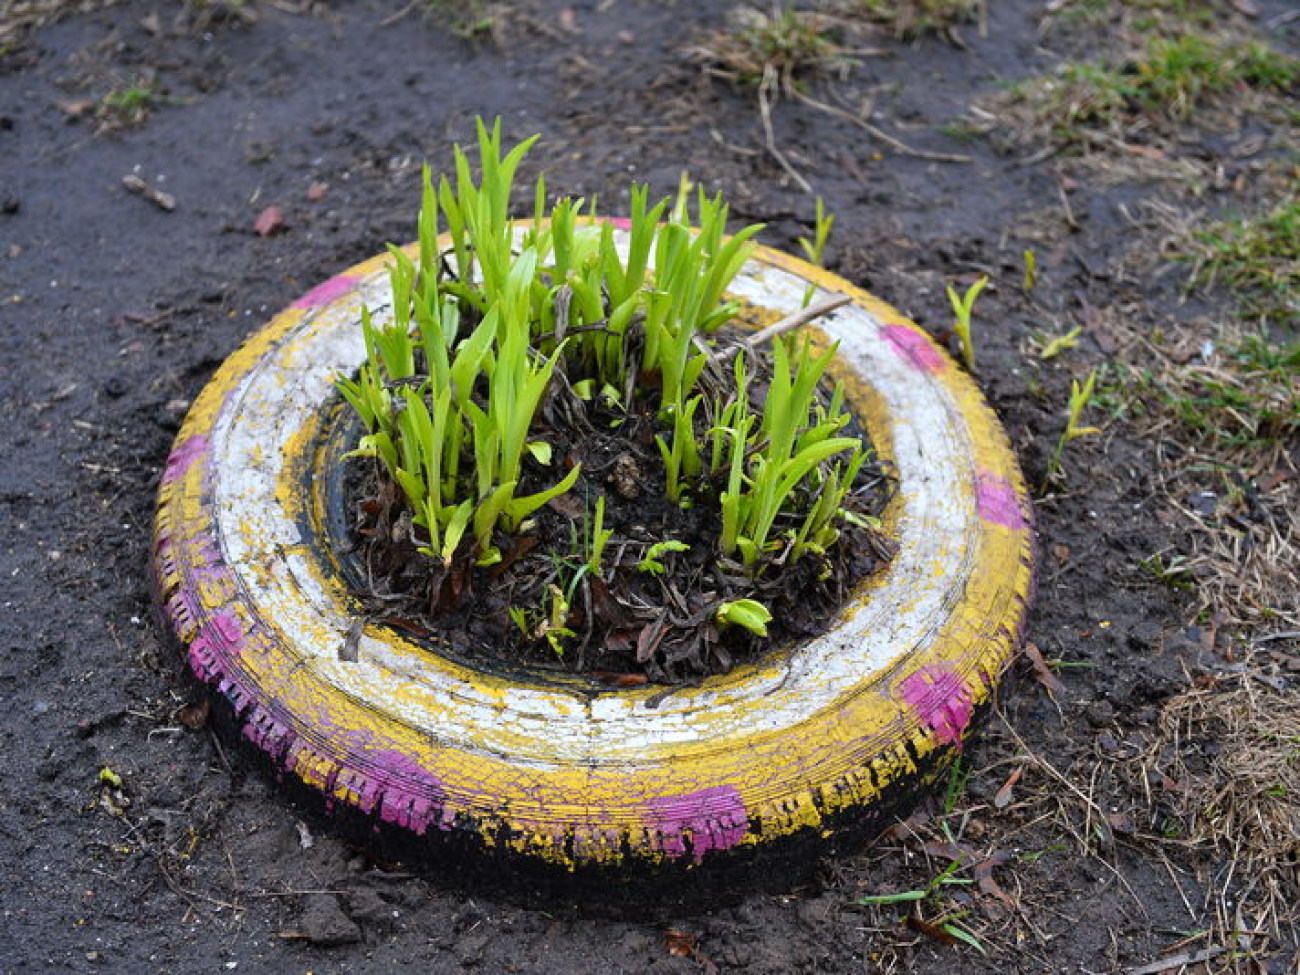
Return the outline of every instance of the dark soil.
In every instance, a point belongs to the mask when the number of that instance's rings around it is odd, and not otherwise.
[[[1036,504],[1042,560],[1030,638],[1058,668],[1052,687],[1026,663],[950,793],[870,846],[824,857],[816,882],[704,913],[608,921],[559,902],[542,909],[476,893],[474,875],[411,874],[342,840],[213,730],[150,603],[149,533],[159,472],[188,403],[242,338],[312,285],[410,235],[422,160],[444,168],[478,115],[504,117],[509,141],[542,132],[524,179],[545,168],[549,187],[600,199],[609,213],[630,176],[670,194],[682,169],[728,195],[739,218],[767,223],[764,242],[790,250],[810,228],[814,203],[767,153],[755,93],[708,80],[687,52],[725,19],[726,2],[524,0],[498,11],[499,43],[470,44],[421,14],[425,4],[252,2],[228,8],[127,0],[32,30],[0,53],[0,394],[0,508],[4,509],[0,830],[0,971],[384,971],[597,972],[1120,971],[1187,954],[1187,933],[1218,928],[1217,906],[1249,882],[1211,850],[1180,842],[1161,778],[1127,775],[1167,699],[1233,666],[1214,626],[1197,626],[1189,598],[1139,569],[1140,560],[1175,546],[1184,528],[1156,498],[1153,449],[1116,419],[1102,437],[1070,447],[1067,484]],[[917,159],[810,105],[783,100],[771,113],[778,146],[838,215],[830,266],[942,335],[951,319],[942,285],[989,272],[995,281],[977,309],[981,383],[1037,484],[1060,432],[1070,377],[1117,352],[1107,321],[1176,330],[1193,315],[1223,313],[1227,298],[1182,299],[1179,273],[1131,274],[1131,252],[1158,250],[1129,217],[1181,190],[1158,180],[1087,178],[1046,153],[1005,154],[946,125],[1014,79],[1053,68],[1060,50],[1088,49],[1089,34],[1037,33],[1051,3],[989,2],[987,35],[963,28],[961,49],[937,38],[902,44],[879,34],[873,54],[841,80],[808,82],[821,98],[870,110],[872,123],[915,149],[970,156],[968,164]],[[1217,209],[1250,192],[1251,165],[1233,151],[1264,126],[1249,117],[1230,135],[1190,139],[1177,150],[1227,174],[1196,189]],[[1069,368],[1029,353],[1031,332],[1093,321]],[[919,907],[857,907],[859,897],[926,889],[951,861],[964,864],[970,885],[944,887]],[[1294,50],[1297,26],[1283,0],[1253,0],[1257,29]],[[1294,935],[1253,941],[1269,971],[1295,970]],[[1031,302],[1020,290],[1021,253],[1036,247],[1042,276]],[[984,952],[943,940],[943,917],[977,933]],[[105,95],[145,87],[148,97],[113,100],[129,114],[104,109]]]

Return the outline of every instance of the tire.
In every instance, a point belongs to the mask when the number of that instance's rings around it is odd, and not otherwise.
[[[843,831],[873,827],[911,802],[960,751],[1015,652],[1025,620],[1032,573],[1030,512],[1024,482],[1001,428],[971,379],[921,331],[885,304],[836,277],[781,253],[760,248],[738,278],[732,293],[778,317],[800,307],[807,284],[854,299],[817,324],[841,345],[835,368],[879,452],[896,466],[900,487],[883,520],[900,554],[862,585],[828,634],[691,687],[610,689],[582,679],[489,671],[419,645],[398,630],[367,622],[354,653],[340,653],[363,609],[351,597],[330,537],[326,471],[336,458],[334,375],[353,371],[364,353],[358,321],[362,301],[374,311],[389,301],[383,255],[330,279],[295,302],[231,356],[194,402],[161,477],[153,568],[161,604],[196,676],[227,702],[245,739],[325,799],[429,847],[441,833],[456,846],[532,865],[616,875],[648,867],[680,872],[716,862],[777,862],[777,849],[807,851]]]

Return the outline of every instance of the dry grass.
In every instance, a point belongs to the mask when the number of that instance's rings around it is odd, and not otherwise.
[[[95,9],[111,5],[116,0],[6,0],[0,7],[0,57],[8,53],[15,48],[29,31],[77,13],[86,13]]]
[[[1136,178],[1177,176],[1182,152],[1178,139],[1189,125],[1201,130],[1229,130],[1246,114],[1255,114],[1283,127],[1295,122],[1290,106],[1300,83],[1300,61],[1261,42],[1235,35],[1185,32],[1170,37],[1156,30],[1113,54],[1091,60],[1062,63],[1052,75],[1025,79],[1007,92],[973,108],[973,124],[1011,145],[1044,147],[1035,156],[1065,152],[1073,155],[1098,156],[1105,164],[1116,158],[1133,163]]]
[[[819,74],[842,74],[856,64],[854,53],[839,40],[840,20],[822,13],[777,6],[766,9],[741,5],[730,12],[726,28],[708,33],[690,51],[692,58],[703,65],[710,74],[743,86],[758,87],[774,74],[783,92],[791,92],[800,82]]]
[[[1210,220],[1204,213],[1161,201],[1145,206],[1141,240],[1120,270],[1138,281],[1173,272],[1211,300],[1223,285],[1238,311],[1186,320],[1158,319],[1146,304],[1105,315],[1100,324],[1119,344],[1097,400],[1143,442],[1153,445],[1147,466],[1153,491],[1184,536],[1177,549],[1153,554],[1145,566],[1156,580],[1195,590],[1196,611],[1203,620],[1263,631],[1300,626],[1300,381],[1300,332],[1296,330],[1300,291],[1295,252],[1295,207],[1288,181],[1258,181],[1266,198],[1230,219]]]
[[[1160,766],[1154,773],[1172,780],[1171,801],[1185,831],[1184,840],[1221,853],[1225,867],[1214,880],[1218,914],[1226,930],[1266,935],[1296,944],[1300,915],[1300,689],[1283,677],[1250,667],[1223,687],[1191,690],[1169,701],[1162,710],[1157,740],[1149,755]]]
[[[932,35],[943,36],[956,43],[961,42],[956,32],[961,25],[979,21],[983,33],[987,12],[986,0],[851,0],[843,5],[845,16],[861,18],[887,26],[896,37],[907,40]]]

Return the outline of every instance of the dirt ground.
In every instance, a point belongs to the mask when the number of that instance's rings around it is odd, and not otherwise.
[[[1188,264],[1170,260],[1190,221],[1249,207],[1295,179],[1294,122],[1246,101],[1089,141],[1082,150],[1016,116],[1014,82],[1124,44],[1144,4],[994,0],[953,31],[910,38],[856,21],[825,28],[852,63],[804,65],[799,88],[768,87],[769,139],[758,87],[728,80],[726,1],[531,0],[499,5],[257,0],[179,4],[135,1],[110,4],[0,4],[0,448],[3,785],[0,789],[0,971],[63,971],[918,972],[1300,971],[1296,807],[1282,807],[1271,854],[1248,842],[1297,780],[1296,730],[1269,733],[1290,750],[1237,760],[1236,773],[1280,763],[1255,794],[1213,770],[1262,715],[1300,714],[1300,596],[1295,589],[1298,425],[1271,428],[1253,466],[1196,465],[1211,449],[1144,405],[1139,370],[1209,360],[1241,315],[1229,289],[1187,289]],[[1039,583],[1027,658],[948,791],[866,849],[844,850],[818,864],[816,882],[699,913],[617,918],[484,896],[470,878],[411,874],[346,843],[208,727],[149,601],[149,532],[159,472],[188,403],[239,340],[316,282],[412,236],[421,161],[443,168],[478,116],[502,116],[510,139],[542,133],[525,174],[618,211],[629,178],[671,193],[682,170],[728,195],[739,220],[766,222],[763,242],[788,249],[810,231],[815,193],[837,217],[828,264],[945,337],[952,318],[943,287],[993,279],[975,312],[980,382],[1003,419],[1038,491]],[[1300,25],[1286,0],[1184,4],[1209,13],[1211,26],[1296,54]],[[1096,366],[1103,378],[1085,420],[1102,428],[1065,448],[1062,476],[1047,478],[1072,381]],[[1295,343],[1295,305],[1266,317],[1272,341]],[[1045,343],[1077,326],[1077,346],[1044,358]],[[1024,288],[1025,250],[1035,251],[1038,282]],[[891,904],[859,900],[913,892]]]

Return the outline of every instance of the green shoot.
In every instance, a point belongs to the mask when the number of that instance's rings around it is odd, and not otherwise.
[[[1023,251],[1024,273],[1022,284],[1022,288],[1027,295],[1032,293],[1038,283],[1038,264],[1035,251],[1031,248]]]
[[[1174,555],[1167,560],[1162,553],[1158,552],[1145,559],[1139,560],[1139,566],[1155,580],[1176,589],[1190,590],[1195,587],[1193,571],[1184,555]]]
[[[1049,360],[1065,351],[1076,348],[1082,331],[1081,326],[1077,326],[1066,333],[1048,339],[1043,345],[1039,354],[1043,360]]]
[[[760,558],[781,547],[781,541],[770,538],[778,516],[789,508],[793,493],[802,487],[811,491],[812,502],[804,510],[802,521],[789,539],[790,555],[796,559],[808,552],[820,554],[838,538],[842,504],[865,458],[860,439],[834,436],[849,420],[843,409],[843,390],[838,388],[829,409],[814,409],[815,391],[835,350],[834,346],[815,357],[806,342],[792,348],[779,336],[773,343],[773,372],[756,438],[767,446],[745,463],[755,418],[737,409],[734,424],[723,432],[731,439],[728,483],[720,498],[722,510],[721,552],[730,558],[739,553],[742,564],[754,574],[761,568]],[[837,454],[848,458],[828,470],[826,464]]]
[[[766,624],[772,620],[771,612],[760,602],[747,598],[721,602],[715,611],[715,618],[720,625],[738,625],[758,636],[765,638],[768,634]]]
[[[954,327],[961,344],[963,361],[969,373],[975,374],[975,353],[971,329],[971,319],[974,302],[989,282],[988,276],[983,276],[966,290],[965,295],[959,296],[952,286],[947,286],[947,293],[955,316]]]
[[[816,198],[814,233],[812,241],[801,236],[798,242],[809,262],[819,267],[824,267],[825,248],[836,217],[832,214],[826,214],[823,200],[820,196]],[[801,307],[808,307],[815,293],[815,286],[809,285],[805,291]]]
[[[912,890],[880,895],[868,895],[858,898],[854,903],[863,906],[884,906],[903,903],[910,903],[923,900],[928,896],[929,890]]]
[[[987,955],[987,952],[979,938],[958,922],[958,918],[963,916],[963,912],[938,922],[938,926],[948,935],[974,949],[982,955]]]
[[[944,797],[943,808],[945,816],[950,816],[955,810],[964,792],[969,775],[969,769],[964,768],[960,756],[951,765]]]
[[[586,563],[587,571],[599,579],[602,575],[601,568],[604,550],[613,533],[613,529],[604,529],[605,499],[602,495],[597,499],[594,516],[590,528],[590,532],[586,539],[588,553]]]
[[[1061,459],[1066,446],[1074,440],[1086,436],[1100,434],[1102,430],[1097,427],[1080,425],[1081,416],[1092,396],[1096,378],[1095,368],[1081,387],[1077,380],[1072,380],[1067,416],[1067,424],[1058,442],[1048,465],[1046,477],[1049,481],[1061,472]]]
[[[663,575],[666,570],[661,558],[671,552],[685,552],[691,547],[687,544],[676,540],[667,540],[651,544],[637,566],[637,570],[657,576]]]

